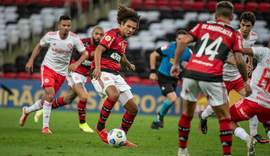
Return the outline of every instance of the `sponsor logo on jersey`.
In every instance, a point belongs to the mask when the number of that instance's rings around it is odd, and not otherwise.
[[[163,85],[161,89],[164,90],[165,90],[165,87]]]
[[[166,46],[162,46],[161,49],[161,50],[165,50],[169,48],[169,45],[164,45]]]
[[[109,77],[106,77],[105,76],[104,81],[109,81],[110,80]]]
[[[56,43],[52,44],[55,46],[56,46]]]
[[[270,61],[268,58],[265,63],[269,65]]]
[[[110,57],[119,62],[120,62],[121,58],[122,57],[118,54],[114,52],[114,53],[111,54]]]
[[[70,51],[64,50],[60,50],[56,48],[54,49],[53,47],[52,50],[53,51],[60,53],[70,53]]]
[[[172,57],[170,60],[171,65],[172,63],[173,65],[174,60]]]
[[[77,77],[75,77],[75,80],[79,80],[79,78]]]
[[[109,36],[106,36],[105,39],[106,41],[110,41],[111,40],[111,36],[107,35]]]
[[[70,42],[67,46],[69,46],[67,47],[71,49],[72,48],[72,44]]]
[[[94,56],[94,51],[93,51],[89,54],[92,56]]]
[[[47,83],[49,83],[49,79],[47,77],[44,82]]]

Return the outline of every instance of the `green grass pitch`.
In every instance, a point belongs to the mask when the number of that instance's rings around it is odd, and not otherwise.
[[[39,123],[34,123],[34,113],[30,114],[27,119],[26,124],[22,127],[19,126],[19,119],[22,113],[21,109],[0,108],[0,156],[86,156],[177,156],[178,148],[178,133],[177,128],[179,117],[171,116],[166,116],[164,128],[160,130],[154,130],[150,129],[150,125],[155,116],[139,115],[137,116],[134,123],[127,136],[129,141],[138,145],[138,147],[128,147],[114,148],[101,141],[97,133],[85,133],[79,130],[79,121],[77,112],[59,111],[52,111],[50,121],[50,129],[54,134],[41,134],[42,122],[42,118]],[[192,156],[222,156],[222,149],[219,138],[219,126],[217,118],[209,118],[208,123],[208,135],[202,135],[198,128],[199,119],[195,117],[191,124],[191,132],[189,137],[188,148],[189,154]],[[233,141],[232,156],[246,156],[247,151],[245,142],[234,136]],[[114,128],[119,128],[121,124],[122,114],[114,114],[112,113],[107,121],[106,128],[109,131]],[[270,156],[270,145],[268,144],[257,144],[256,149],[257,156]],[[86,120],[92,129],[98,121],[99,113],[95,113],[87,112]],[[266,136],[262,124],[259,123],[258,132],[265,138]],[[248,122],[241,122],[242,127],[249,132],[249,127]]]

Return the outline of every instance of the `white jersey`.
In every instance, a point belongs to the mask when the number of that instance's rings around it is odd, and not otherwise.
[[[237,66],[229,63],[225,63],[223,69],[223,80],[226,81],[230,81],[228,82],[234,81],[241,77],[241,75],[238,70]],[[258,38],[257,34],[256,33],[251,31],[250,34],[249,40],[245,40],[243,37],[243,47],[245,48],[249,48],[253,47],[254,44]],[[234,55],[233,53],[229,52],[228,57],[229,58],[234,59],[235,61]],[[247,56],[248,55],[245,55],[244,54],[243,58],[246,62]],[[238,30],[239,32],[241,31],[239,30]]]
[[[254,57],[257,61],[257,66],[255,70],[253,71],[250,85],[252,89],[252,94],[248,97],[245,98],[247,99],[256,102],[260,105],[262,106],[270,109],[270,49],[266,47],[254,47],[252,48],[253,52],[253,59]]]
[[[68,36],[66,39],[62,40],[59,35],[59,31],[54,31],[56,32],[48,32],[40,41],[40,45],[43,46],[49,46],[49,48],[42,63],[44,65],[45,65],[57,73],[64,76],[66,75],[66,72],[69,65],[72,52],[73,48],[75,48],[80,52],[84,52],[85,48],[79,37],[75,34],[71,32],[69,32]]]

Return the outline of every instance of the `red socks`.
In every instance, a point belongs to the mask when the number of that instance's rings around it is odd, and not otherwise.
[[[131,127],[136,116],[137,115],[131,115],[126,111],[122,119],[122,123],[121,128],[126,134],[127,132],[130,128]]]
[[[190,130],[190,124],[193,117],[194,116],[188,116],[182,113],[181,117],[179,121],[178,127],[179,139],[179,147],[184,148],[188,147],[187,146],[187,143]]]
[[[60,97],[55,99],[54,98],[52,105],[52,109],[55,109],[63,106],[67,104],[64,102],[64,97]]]
[[[223,149],[223,154],[226,155],[231,155],[232,139],[232,135],[231,122],[229,118],[225,119],[219,120],[220,128],[220,138]]]
[[[81,124],[85,123],[86,113],[86,105],[87,101],[84,101],[80,100],[78,104],[77,110],[78,108],[79,119]]]
[[[110,114],[112,109],[113,109],[114,106],[117,101],[115,101],[108,97],[105,101],[101,110],[100,116],[99,118],[99,122],[101,123],[105,123]]]

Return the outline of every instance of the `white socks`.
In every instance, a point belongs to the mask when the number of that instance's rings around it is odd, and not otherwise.
[[[246,139],[247,136],[249,136],[243,128],[239,127],[237,127],[234,132],[235,136],[247,142]]]
[[[35,104],[29,107],[28,108],[27,110],[26,108],[26,113],[29,114],[32,112],[42,109],[41,100],[39,100],[35,102]]]
[[[257,134],[258,120],[257,116],[255,115],[253,118],[249,119],[250,130],[250,134],[251,136],[255,136]]]
[[[211,106],[209,104],[207,107],[203,112],[201,116],[203,120],[204,119],[205,120],[206,119],[210,116],[214,115],[215,114]]]
[[[270,129],[267,133],[268,138],[270,139]],[[270,145],[270,142],[269,143]]]
[[[48,127],[49,127],[50,112],[51,112],[52,103],[50,103],[45,100],[44,102],[43,109],[43,128]]]

